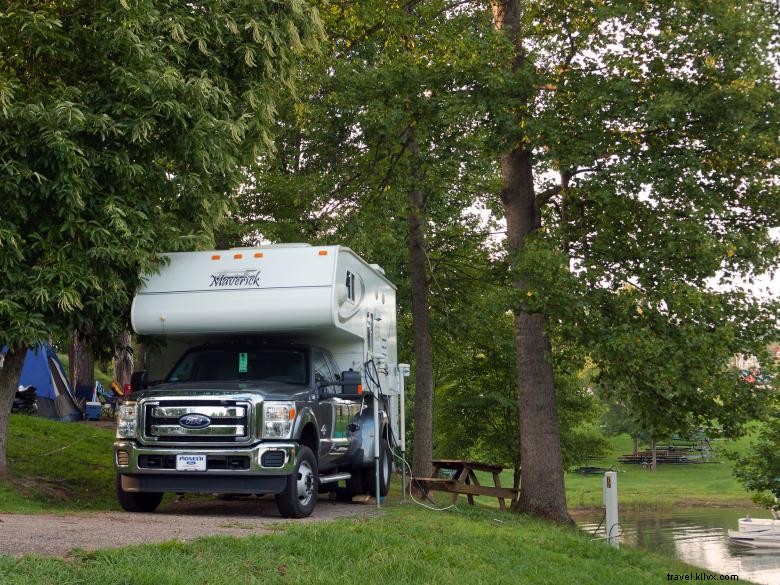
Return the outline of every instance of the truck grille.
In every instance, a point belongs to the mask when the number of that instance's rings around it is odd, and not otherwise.
[[[144,404],[144,437],[156,443],[235,443],[248,441],[250,437],[249,420],[250,405],[246,402],[211,400],[196,401],[192,400],[157,401]],[[206,417],[204,425],[192,426],[182,425],[182,418],[189,415],[201,415],[200,419]]]

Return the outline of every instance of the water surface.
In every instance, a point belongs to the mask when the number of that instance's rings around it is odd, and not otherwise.
[[[765,585],[780,585],[780,549],[757,549],[731,544],[726,531],[737,529],[737,519],[749,513],[754,517],[770,517],[768,511],[733,508],[681,508],[677,510],[653,511],[621,511],[619,520],[623,530],[621,542],[670,556],[675,556],[686,563],[725,575],[737,575],[740,581],[748,580]],[[575,514],[579,526],[589,532],[594,532],[603,514],[602,510]],[[595,536],[604,536],[602,526],[601,533]]]

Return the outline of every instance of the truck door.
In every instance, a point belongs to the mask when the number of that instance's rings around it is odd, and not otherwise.
[[[334,399],[335,387],[326,385],[334,381],[333,374],[330,369],[325,355],[321,350],[314,348],[312,354],[315,382],[318,392],[318,417],[320,445],[318,457],[320,470],[326,470],[334,466],[332,452],[334,435],[335,409]]]
[[[334,386],[335,393],[333,397],[334,413],[334,425],[332,449],[333,460],[339,466],[349,463],[353,455],[352,442],[352,433],[350,426],[357,423],[361,401],[354,398],[346,398],[342,396],[344,389],[341,385]],[[341,381],[337,365],[329,353],[324,352],[334,377],[337,382]]]

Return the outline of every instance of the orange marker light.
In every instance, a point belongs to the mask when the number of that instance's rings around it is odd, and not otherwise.
[[[289,420],[291,420],[291,421],[295,419],[296,411],[296,409],[294,408],[290,408],[288,412],[289,416]]]
[[[219,255],[212,255],[211,258],[213,260],[220,260],[221,258],[221,256]]]
[[[320,250],[319,253],[320,256],[324,256],[328,254],[328,251],[326,250]]]
[[[241,259],[243,258],[243,254],[234,254],[233,258],[236,259]]]
[[[262,258],[264,254],[259,252],[255,253],[254,252],[254,257],[257,258]]]
[[[362,385],[358,385],[357,388],[357,393],[358,395],[362,395],[363,391],[363,387]]]

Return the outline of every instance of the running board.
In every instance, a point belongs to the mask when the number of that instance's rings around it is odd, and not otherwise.
[[[347,480],[351,478],[351,473],[341,473],[337,474],[323,476],[319,476],[319,483],[324,484],[336,482],[343,480]]]

